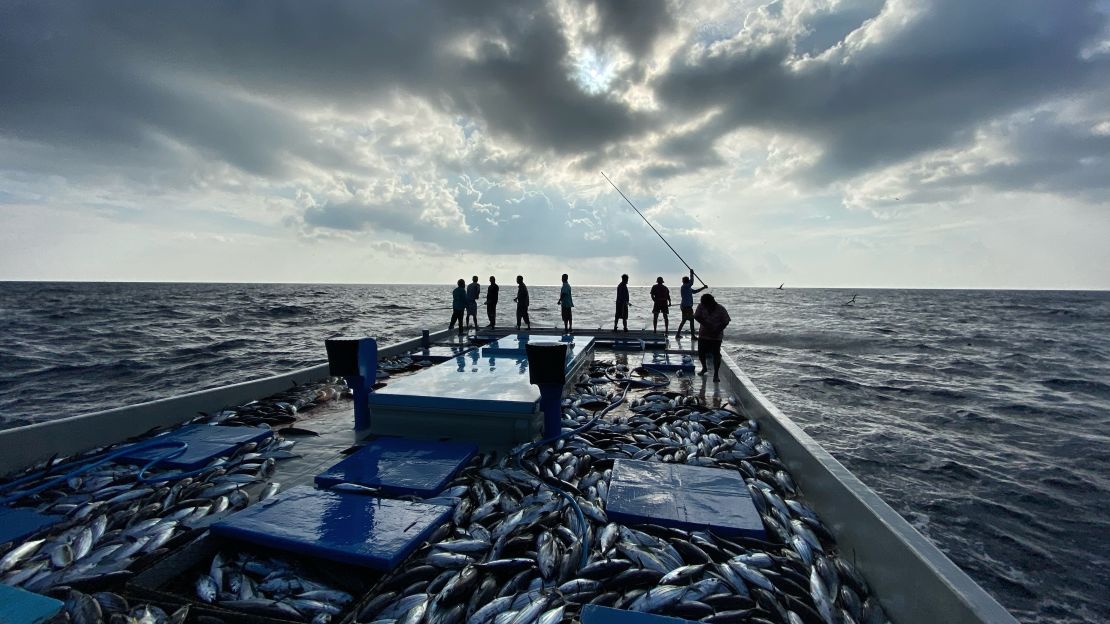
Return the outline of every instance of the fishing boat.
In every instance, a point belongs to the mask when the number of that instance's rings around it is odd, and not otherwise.
[[[689,342],[650,332],[479,331],[466,335],[444,330],[385,346],[366,338],[329,340],[326,363],[269,378],[0,431],[0,514],[22,514],[0,541],[0,613],[13,621],[348,622],[394,621],[585,622],[614,621],[996,623],[1017,621],[983,589],[767,399],[726,353],[719,383],[698,375]],[[682,508],[685,487],[696,489],[698,513],[634,507],[655,497]],[[729,525],[749,508],[756,511],[754,528]],[[703,490],[689,485],[709,474]]]

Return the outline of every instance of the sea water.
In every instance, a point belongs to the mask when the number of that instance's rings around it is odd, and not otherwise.
[[[1110,407],[1110,292],[1057,292],[715,288],[711,291],[732,315],[725,347],[768,397],[1024,622],[1110,621]],[[326,336],[366,333],[388,344],[448,325],[452,286],[166,284],[0,283],[0,429],[65,417],[267,376],[323,362]],[[616,279],[612,288],[575,287],[575,328],[612,327]],[[559,327],[558,288],[532,286],[530,314],[534,327]],[[652,328],[647,286],[631,288],[630,329]],[[498,325],[513,324],[515,285],[506,279],[501,290]],[[670,320],[672,333],[681,317],[676,305]],[[479,306],[479,321],[486,324],[485,306]]]

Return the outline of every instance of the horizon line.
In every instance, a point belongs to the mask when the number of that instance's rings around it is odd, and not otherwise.
[[[0,278],[0,283],[95,284],[146,284],[223,285],[286,285],[349,286],[433,286],[452,287],[456,282],[340,282],[258,281],[188,281],[166,280],[132,280],[28,279],[14,279]],[[1110,288],[1086,287],[1063,288],[1059,287],[1002,287],[916,286],[824,286],[801,285],[781,288],[783,290],[924,290],[971,291],[1018,291],[1041,292],[1110,292]],[[779,286],[738,285],[708,286],[710,290],[714,288],[779,290]],[[615,288],[616,284],[575,284],[570,285],[586,288]],[[526,285],[541,287],[558,287],[562,283],[526,283]],[[631,288],[649,288],[653,283],[638,285],[630,283]],[[488,281],[481,281],[482,286],[488,286]],[[516,284],[514,279],[506,284]]]

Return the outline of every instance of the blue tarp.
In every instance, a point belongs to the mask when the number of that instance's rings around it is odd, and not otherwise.
[[[711,529],[723,535],[740,535],[762,539],[766,538],[762,521],[741,476],[736,472],[710,467],[619,459],[615,461],[606,506],[606,513],[611,521],[627,524],[649,523],[685,529]]]
[[[227,454],[234,448],[245,443],[262,441],[272,435],[272,430],[258,428],[204,425],[190,425],[168,434],[152,439],[152,443],[186,442],[189,447],[179,456],[159,462],[159,467],[188,470],[196,469],[205,466],[216,457]],[[165,446],[158,446],[145,450],[141,449],[124,455],[116,460],[122,463],[143,464],[173,449]]]
[[[0,584],[0,624],[35,624],[46,621],[59,612],[64,605],[61,601],[20,589]]]
[[[476,444],[430,441],[388,437],[376,439],[316,477],[315,481],[318,486],[325,489],[339,483],[351,483],[380,488],[384,494],[396,495],[415,495],[426,498],[437,495],[446,484],[477,452]]]
[[[65,516],[43,514],[32,508],[22,508],[0,507],[0,544],[11,542],[19,542],[62,520]]]
[[[380,570],[392,570],[440,525],[451,512],[451,507],[380,498],[360,494],[317,490],[307,486],[298,486],[243,510],[211,526],[212,533],[225,538],[236,539],[293,553]]]
[[[611,608],[591,604],[583,605],[580,618],[582,624],[695,624],[691,621],[679,618]]]

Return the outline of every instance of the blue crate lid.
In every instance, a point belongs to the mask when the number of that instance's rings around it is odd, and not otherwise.
[[[674,617],[617,609],[591,604],[583,605],[580,618],[582,624],[696,624],[689,620]]]
[[[684,354],[653,351],[645,351],[642,360],[642,366],[659,370],[670,371],[677,370],[694,371],[694,360],[690,355]]]
[[[452,477],[477,453],[476,444],[430,441],[391,437],[374,440],[316,477],[315,481],[318,486],[325,489],[340,483],[351,483],[379,488],[385,493],[392,495],[415,495],[425,498],[438,494]]]
[[[739,535],[761,539],[766,537],[762,521],[744,481],[738,473],[717,468],[655,462],[618,459],[614,464],[605,511],[611,521],[627,524],[649,523],[685,529],[711,529],[723,535]]]
[[[35,624],[46,621],[63,609],[63,603],[58,600],[6,585],[0,584],[0,624]]]
[[[466,353],[474,349],[472,347],[450,346],[432,346],[428,348],[414,351],[409,356],[414,360],[418,361],[426,359],[436,363],[445,361]]]
[[[181,455],[159,462],[159,467],[189,470],[205,466],[215,458],[229,453],[236,447],[245,443],[262,441],[272,435],[272,430],[253,427],[240,427],[205,425],[189,425],[167,434],[151,439],[154,443],[171,442],[184,442],[189,445]],[[141,449],[125,454],[116,460],[122,463],[143,464],[167,452],[167,447],[160,446],[149,449]]]
[[[0,506],[0,544],[21,541],[64,519],[63,515],[45,514],[41,513],[32,508],[19,508]],[[0,622],[5,622],[1,618]]]
[[[298,486],[232,515],[212,526],[212,533],[224,538],[243,541],[284,551],[379,570],[391,570],[398,565],[444,521],[451,512],[451,507],[388,499],[353,493],[317,490],[307,486]]]

